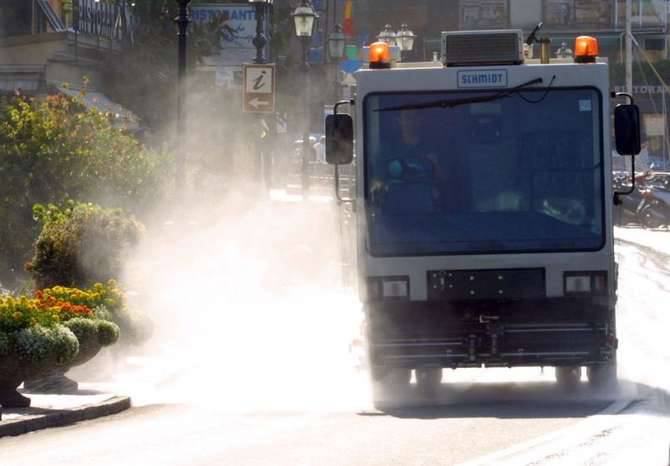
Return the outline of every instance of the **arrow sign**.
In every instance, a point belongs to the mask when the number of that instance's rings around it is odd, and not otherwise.
[[[275,68],[275,64],[246,64],[244,67],[244,85],[242,86],[243,94],[243,111],[247,113],[275,113],[275,91],[276,87]]]
[[[263,106],[267,106],[271,104],[271,102],[262,100],[257,97],[254,97],[253,99],[248,102],[248,104],[256,109]]]

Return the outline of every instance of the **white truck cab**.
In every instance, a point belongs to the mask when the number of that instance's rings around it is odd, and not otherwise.
[[[357,256],[360,296],[365,308],[372,379],[386,389],[408,384],[413,369],[420,389],[433,390],[441,380],[443,368],[480,367],[556,366],[558,382],[574,386],[584,365],[590,381],[597,385],[616,378],[616,350],[615,311],[617,278],[613,244],[613,194],[611,179],[611,96],[607,63],[598,60],[595,38],[578,38],[574,58],[541,63],[524,58],[521,30],[443,33],[442,61],[426,63],[392,64],[386,43],[371,44],[369,68],[356,72],[357,91],[350,115],[337,113],[326,120],[327,160],[338,165],[349,162],[353,143],[357,154],[355,210],[357,217]],[[639,152],[639,115],[634,105],[617,106],[617,148],[629,155]]]

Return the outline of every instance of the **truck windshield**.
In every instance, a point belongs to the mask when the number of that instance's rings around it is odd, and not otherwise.
[[[365,100],[365,188],[370,253],[375,256],[389,256],[598,250],[604,243],[604,204],[601,96],[595,88],[552,88],[548,89],[528,89],[491,100],[480,98],[496,94],[489,91],[369,94]],[[438,106],[421,104],[457,100],[460,104]]]

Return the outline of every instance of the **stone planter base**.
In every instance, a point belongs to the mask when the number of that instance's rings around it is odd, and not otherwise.
[[[61,372],[53,372],[42,377],[24,381],[24,389],[32,393],[55,394],[72,394],[78,392],[78,383],[75,381],[67,377]]]
[[[19,393],[16,389],[6,388],[0,387],[0,405],[5,408],[26,408],[30,406],[31,402],[30,398],[24,396]]]

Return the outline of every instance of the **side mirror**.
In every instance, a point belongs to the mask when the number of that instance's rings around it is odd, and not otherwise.
[[[337,165],[350,164],[353,159],[353,121],[350,115],[346,114],[336,114],[332,115],[327,115],[325,132],[326,134],[326,159],[327,163]]]
[[[639,155],[641,148],[640,125],[640,119],[639,108],[633,104],[620,104],[615,107],[615,126],[616,148],[617,152],[621,155]]]

